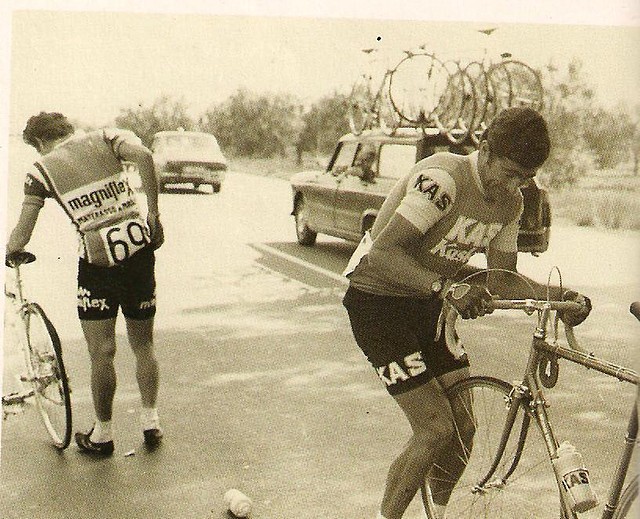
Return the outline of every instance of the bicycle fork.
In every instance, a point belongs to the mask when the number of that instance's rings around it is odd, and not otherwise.
[[[491,481],[504,455],[508,441],[516,421],[518,411],[522,401],[528,400],[529,390],[523,385],[518,385],[513,388],[510,394],[507,404],[509,407],[507,415],[497,451],[492,464],[487,473],[474,487],[473,492],[478,493],[482,492],[487,488],[505,486],[509,477],[513,474],[520,460],[531,420],[529,415],[525,410],[523,417],[518,438],[518,442],[516,451],[506,472]]]

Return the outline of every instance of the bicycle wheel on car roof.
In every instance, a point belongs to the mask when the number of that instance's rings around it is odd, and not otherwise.
[[[496,64],[490,68],[489,73],[495,87],[498,91],[497,97],[499,101],[498,105],[502,108],[513,107],[528,107],[538,111],[543,107],[544,91],[539,73],[531,67],[521,62],[514,60],[507,60]]]
[[[493,472],[491,471],[510,407],[516,402],[511,397],[513,386],[503,381],[488,377],[472,377],[455,384],[447,390],[456,422],[457,436],[446,449],[430,470],[422,490],[426,510],[429,518],[436,517],[433,504],[447,504],[447,516],[459,519],[469,518],[534,519],[559,518],[560,498],[556,480],[542,435],[537,432],[528,408],[523,401],[519,401],[515,422],[504,453]]]
[[[347,113],[348,121],[351,132],[355,135],[360,135],[370,124],[371,113],[373,102],[373,95],[371,91],[371,78],[362,73],[356,80],[353,85],[348,101]]]
[[[480,141],[481,135],[484,130],[483,126],[488,116],[492,118],[493,106],[492,95],[490,83],[483,64],[476,61],[466,65],[464,69],[465,73],[470,80],[472,85],[476,101],[476,107],[469,125],[469,132],[471,140],[477,145]]]
[[[449,73],[447,85],[440,98],[434,114],[434,120],[439,128],[453,144],[460,144],[466,139],[476,107],[476,100],[472,82],[458,63],[451,61],[444,64]]]
[[[376,115],[379,126],[386,135],[393,135],[401,125],[402,119],[400,115],[396,110],[391,102],[389,90],[390,84],[390,74],[386,74],[382,84],[378,95],[376,99]]]
[[[69,385],[62,357],[61,343],[55,328],[42,309],[37,303],[31,303],[26,307],[23,317],[26,333],[27,347],[25,348],[26,360],[29,371],[29,381],[33,387],[36,406],[40,414],[46,429],[58,449],[64,449],[69,445],[72,431],[72,414]]]
[[[441,61],[431,54],[423,53],[416,54],[408,53],[391,73],[389,91],[392,104],[398,114],[404,119],[413,125],[426,126],[432,123],[432,116],[446,87],[448,79],[448,73]]]

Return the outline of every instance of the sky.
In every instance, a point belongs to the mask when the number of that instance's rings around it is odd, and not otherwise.
[[[551,62],[561,66],[575,56],[583,62],[585,75],[604,104],[640,102],[640,2],[619,0],[510,2],[499,0],[468,1],[432,2],[425,0],[315,2],[285,0],[231,2],[223,1],[141,1],[5,0],[4,7],[12,16],[3,16],[3,60],[9,73],[3,76],[3,100],[9,132],[19,134],[29,116],[40,111],[61,111],[73,119],[95,125],[110,124],[121,109],[150,104],[164,94],[184,102],[195,117],[241,88],[257,92],[292,93],[308,104],[335,91],[345,93],[366,64],[362,48],[376,48],[380,57],[398,63],[402,51],[425,44],[440,57],[468,59],[509,51],[516,58],[539,68]],[[490,27],[498,27],[490,37],[477,32]]]

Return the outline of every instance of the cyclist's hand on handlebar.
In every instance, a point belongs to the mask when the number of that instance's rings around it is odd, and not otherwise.
[[[563,301],[572,301],[581,304],[582,308],[577,311],[566,311],[560,313],[560,317],[565,324],[572,327],[579,325],[587,318],[590,313],[592,306],[590,299],[588,297],[571,290],[567,290],[563,295]]]
[[[454,307],[463,319],[474,319],[480,316],[491,313],[493,309],[490,305],[492,297],[488,290],[484,286],[464,283],[456,283],[451,286],[445,297],[446,301]]]

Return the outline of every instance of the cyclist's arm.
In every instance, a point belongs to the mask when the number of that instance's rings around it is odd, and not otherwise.
[[[386,225],[375,237],[374,242],[369,252],[367,261],[377,263],[390,279],[396,280],[420,293],[430,294],[433,275],[418,259],[420,250],[424,243],[425,235],[442,217],[450,211],[455,199],[456,190],[454,181],[447,171],[431,169],[418,172],[409,179],[407,192]],[[441,202],[446,198],[446,203]]]
[[[519,217],[503,228],[491,242],[487,251],[487,266],[489,270],[498,269],[488,273],[487,286],[491,293],[502,298],[511,299],[534,298],[541,299],[562,300],[562,293],[559,287],[542,285],[525,276],[519,275],[526,279],[533,289],[534,293],[523,279],[515,276],[510,272],[517,273],[517,241],[519,230]]]
[[[410,287],[419,293],[430,294],[434,276],[415,258],[425,236],[410,222],[401,215],[395,213],[377,237],[369,252],[367,261],[381,265],[386,277],[397,281],[406,286]]]
[[[148,209],[151,214],[159,214],[158,203],[158,187],[153,159],[151,151],[144,146],[140,144],[124,141],[118,146],[118,154],[124,160],[134,162],[137,164],[142,184],[142,188],[147,198]]]
[[[23,250],[30,240],[40,211],[44,204],[44,199],[30,195],[26,195],[23,202],[21,212],[17,223],[10,235],[6,248],[7,254]]]

